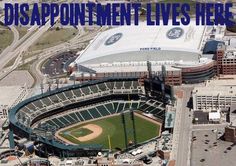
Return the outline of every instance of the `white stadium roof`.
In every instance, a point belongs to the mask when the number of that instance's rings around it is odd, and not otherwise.
[[[153,61],[159,61],[172,60],[177,61],[181,60],[188,61],[197,61],[201,52],[201,48],[204,35],[205,35],[206,27],[202,26],[196,26],[194,20],[187,26],[182,26],[182,25],[174,27],[175,26],[147,26],[145,22],[142,23],[138,26],[123,26],[111,29],[106,31],[99,34],[91,41],[89,45],[85,50],[81,52],[80,56],[74,61],[78,64],[91,64],[102,63],[121,62],[140,61],[144,61],[148,60]]]

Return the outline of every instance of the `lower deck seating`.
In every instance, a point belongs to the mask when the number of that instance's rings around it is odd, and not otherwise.
[[[148,102],[138,101],[109,101],[105,103],[99,103],[78,109],[74,109],[70,111],[68,111],[63,114],[62,114],[44,122],[45,123],[52,126],[52,125],[56,127],[57,128],[61,128],[74,124],[85,121],[99,118],[115,114],[117,114],[125,110],[132,109],[136,109],[148,114],[152,114],[155,118],[163,119],[165,114],[165,110],[163,106],[160,102],[152,102],[146,101]]]
[[[156,103],[145,102],[147,103],[142,103],[140,107],[139,107],[142,112],[149,114],[151,114],[155,117],[161,119],[163,119],[165,114],[165,108],[160,105],[158,106],[154,104]]]
[[[102,96],[106,97],[106,95],[115,94],[126,94],[128,93],[137,95],[137,93],[143,94],[143,91],[138,89],[139,84],[138,81],[126,80],[112,80],[108,81],[100,82],[96,84],[95,83],[87,84],[60,89],[56,91],[52,91],[49,95],[41,96],[36,98],[22,107],[19,111],[25,113],[32,120],[41,115],[45,115],[45,114],[61,107],[67,106],[78,103],[79,101],[92,99],[96,97]],[[95,109],[96,116],[95,114],[93,118],[93,110],[92,112],[84,113],[86,114],[84,119],[95,118],[99,116],[105,116],[120,112],[125,109],[128,109],[133,107],[137,107],[137,105],[125,104],[125,100],[123,103],[119,102],[113,102],[106,106],[107,103]],[[65,118],[70,122],[74,122],[78,120],[81,120],[79,116],[75,116],[78,114],[73,114]],[[59,121],[59,123],[67,123],[65,122]]]
[[[132,105],[132,108],[136,108],[137,110],[139,103],[139,101],[134,101],[129,102],[125,101],[109,101],[111,102],[97,104],[93,106],[91,106],[87,108],[86,107],[81,110],[79,109],[70,113],[71,112],[67,112],[66,114],[55,117],[53,119],[45,121],[48,125],[52,125],[55,126],[55,124],[57,128],[62,128],[66,126],[67,126],[87,120],[95,119],[111,115],[119,113],[124,110],[127,109],[129,109]]]

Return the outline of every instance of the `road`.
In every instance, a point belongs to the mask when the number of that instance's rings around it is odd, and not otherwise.
[[[13,33],[14,38],[13,41],[10,46],[9,46],[2,51],[0,55],[0,58],[3,58],[5,56],[15,48],[19,39],[19,32],[17,30],[14,26],[11,26],[9,27]],[[2,21],[1,18],[0,21]]]
[[[17,40],[17,34],[15,34],[16,38],[11,46],[8,48],[6,50],[2,56],[0,56],[0,80],[6,76],[15,69],[17,68],[17,67],[21,62],[21,57],[22,53],[23,53],[28,50],[28,49],[34,42],[38,40],[40,36],[41,36],[51,27],[50,22],[50,18],[47,23],[43,26],[39,28],[36,25],[35,27],[30,29],[30,30],[31,31],[26,34],[28,35],[26,39],[25,37],[24,40]],[[3,69],[6,64],[12,59],[14,58],[17,57],[14,64],[10,67],[5,69]],[[66,44],[61,47],[61,45],[58,45],[58,49],[65,49],[70,47],[70,43],[64,43]],[[55,22],[59,20],[60,17],[59,16],[55,18]],[[73,0],[71,0],[67,3],[75,1]],[[71,41],[74,43],[76,43],[76,41]],[[58,1],[59,4],[62,1]],[[15,30],[13,27],[13,29],[13,33]],[[33,33],[29,34],[31,33],[30,32],[35,32]],[[56,49],[54,48],[53,47],[54,50],[53,51]],[[16,33],[18,33],[18,32],[14,32]]]
[[[19,39],[19,33],[15,27],[13,26],[9,26],[9,27],[13,33],[13,38],[14,36],[13,41],[10,46],[9,46],[5,49],[3,51],[0,55],[0,57],[1,59],[4,55],[5,57],[7,53],[13,50],[16,46]],[[0,20],[2,22],[4,22],[4,17],[1,17]]]
[[[1,72],[0,75],[0,79],[4,78],[7,75],[17,67],[20,62],[21,58],[19,57],[21,56],[23,52],[27,51],[30,46],[40,38],[43,34],[44,33],[51,27],[50,22],[49,20],[44,27],[43,25],[41,28],[37,29],[37,31],[28,37],[27,40],[22,41],[22,42],[18,47],[14,49],[8,50],[8,53],[3,56],[0,57],[0,68]],[[6,68],[8,69],[3,70],[4,66],[14,57],[18,57],[14,64],[11,68]],[[59,18],[58,16],[55,20],[57,21]],[[32,31],[34,30],[33,28]]]
[[[191,141],[190,143],[191,138],[192,128],[192,120],[190,110],[187,106],[187,104],[190,98],[191,92],[193,88],[191,87],[185,87],[180,89],[179,87],[178,86],[178,91],[180,90],[184,93],[183,94],[182,98],[178,98],[177,100],[176,115],[174,132],[173,139],[173,149],[172,153],[171,158],[176,160],[176,166],[185,166],[190,165],[190,149]]]

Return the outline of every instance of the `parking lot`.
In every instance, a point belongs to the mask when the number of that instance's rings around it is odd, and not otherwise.
[[[74,61],[77,57],[76,52],[71,51],[69,52],[62,53],[48,59],[43,65],[41,71],[42,69],[42,72],[50,77],[55,77],[60,76],[66,74],[68,70],[67,70],[70,63]]]
[[[220,139],[218,141],[217,137],[218,133],[211,130],[207,130],[205,131],[194,131],[193,133],[191,151],[191,166],[231,166],[235,165],[235,160],[236,148],[234,144],[233,143],[224,141]]]

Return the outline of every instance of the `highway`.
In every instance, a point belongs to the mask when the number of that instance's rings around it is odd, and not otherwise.
[[[17,44],[17,42],[19,39],[19,33],[17,29],[13,26],[10,26],[10,28],[14,35],[14,38],[12,44],[11,43],[10,47],[15,48]]]
[[[34,43],[50,28],[51,28],[50,22],[50,18],[47,23],[43,26],[39,28],[38,26],[33,26],[35,27],[29,29],[31,30],[22,38],[24,39],[19,40],[19,34],[16,29],[12,26],[11,27],[14,34],[14,40],[12,44],[0,55],[0,80],[6,76],[18,66],[21,60],[21,54],[28,50],[29,47]],[[12,59],[14,58],[17,57],[16,61],[15,61],[14,65],[9,68],[3,69],[6,64]],[[55,22],[57,22],[58,21],[60,17],[59,16],[55,18]],[[2,16],[0,19],[3,21],[4,18]],[[73,2],[73,0],[71,0],[68,2]],[[61,3],[61,1],[58,1],[58,3]]]
[[[19,34],[16,29],[12,26],[12,30],[14,34],[14,42],[1,54],[0,59],[0,80],[2,79],[15,69],[17,68],[17,67],[21,62],[22,57],[22,53],[26,52],[30,46],[34,43],[50,28],[51,28],[50,21],[49,19],[45,26],[43,26],[39,28],[35,25],[32,29],[31,27],[30,30],[23,38],[19,40]],[[75,46],[81,43],[81,42],[85,42],[91,40],[91,36],[94,37],[93,33],[86,35],[80,42],[76,37],[74,42],[72,39],[72,41],[64,43],[55,47],[51,48],[53,50],[46,50],[46,52],[53,52],[61,50],[70,49],[74,49],[79,48]],[[15,63],[10,67],[4,69],[4,67],[11,59],[15,58],[16,57]],[[55,22],[59,20],[59,17],[55,17]],[[73,47],[70,42],[74,43]],[[73,3],[73,0],[68,1]],[[60,3],[61,1],[57,2]],[[3,19],[3,18],[4,17],[0,18]]]
[[[50,22],[49,20],[44,27],[43,25],[41,28],[37,29],[35,33],[31,34],[27,39],[27,40],[22,41],[18,47],[16,48],[12,47],[11,49],[7,51],[7,53],[0,57],[0,68],[1,72],[0,75],[0,79],[4,78],[7,75],[17,67],[21,59],[21,54],[28,50],[29,47],[35,42],[51,27]],[[17,59],[14,64],[11,68],[6,68],[8,69],[3,70],[3,68],[13,57],[17,57]],[[57,16],[56,21],[60,18],[58,17]],[[35,31],[33,28],[31,31]]]
[[[13,41],[10,46],[9,46],[3,50],[0,54],[0,58],[3,58],[5,56],[15,48],[19,39],[19,34],[17,30],[14,26],[11,26],[9,27],[13,33],[14,38]],[[2,21],[1,18],[0,21]]]
[[[13,41],[10,46],[9,46],[5,49],[4,49],[0,55],[0,58],[3,58],[1,57],[6,56],[6,54],[14,49],[17,45],[17,43],[19,39],[19,33],[15,27],[13,26],[9,26],[10,29],[13,33],[13,37],[14,35]],[[2,22],[4,22],[4,17],[1,17],[0,20]]]

